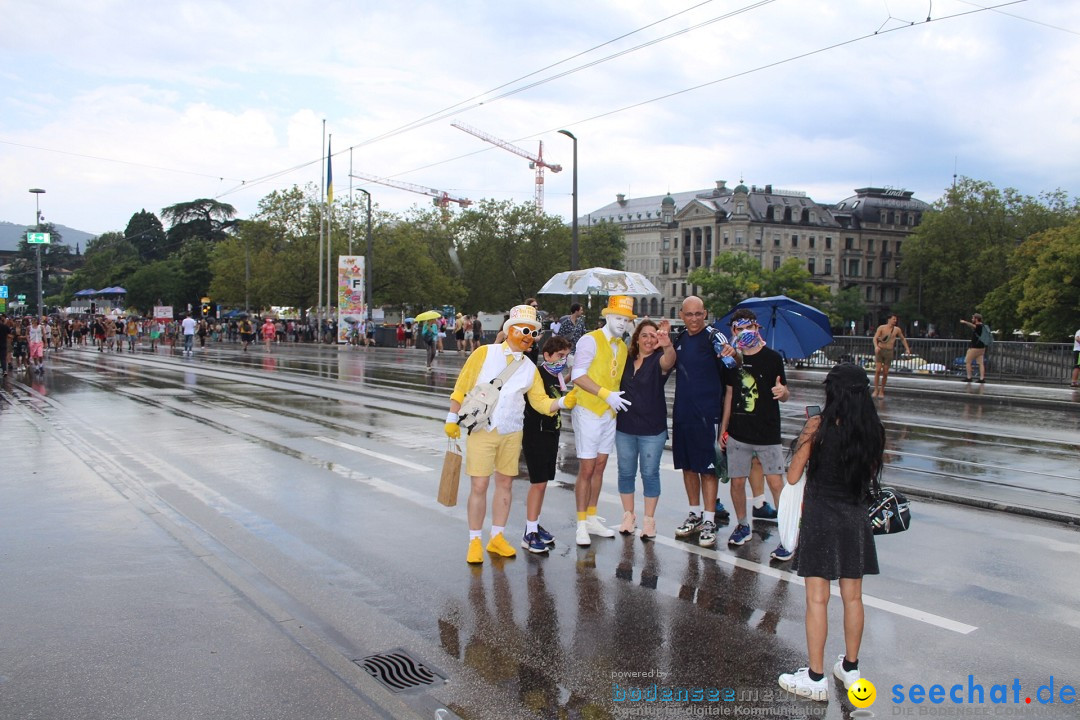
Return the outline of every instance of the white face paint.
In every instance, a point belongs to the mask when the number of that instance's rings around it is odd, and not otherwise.
[[[606,318],[606,326],[614,338],[620,338],[627,333],[628,327],[631,323],[630,319],[620,315],[614,314],[609,314]]]

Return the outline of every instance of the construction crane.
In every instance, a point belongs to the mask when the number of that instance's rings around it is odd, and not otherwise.
[[[410,183],[392,180],[355,172],[349,176],[355,178],[421,194],[434,198],[433,204],[445,211],[451,202],[456,203],[463,208],[472,204],[472,200],[452,196],[447,192],[436,189],[428,188]]]
[[[454,120],[451,125],[456,128],[475,136],[485,141],[509,151],[530,161],[529,169],[535,169],[536,173],[534,199],[535,208],[538,215],[543,215],[544,193],[544,173],[545,167],[555,173],[562,171],[562,166],[558,164],[550,164],[544,161],[542,156],[543,150],[543,141],[539,142],[539,150],[536,155],[473,127]]]

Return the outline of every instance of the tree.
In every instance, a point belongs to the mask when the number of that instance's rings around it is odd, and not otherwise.
[[[963,178],[925,215],[919,227],[904,243],[901,276],[919,299],[916,313],[936,324],[945,334],[958,328],[958,319],[967,317],[980,306],[992,291],[1008,282],[1010,273],[1008,262],[1013,250],[1031,234],[1062,225],[1077,217],[1080,206],[1074,201],[1071,206],[1060,191],[1035,198],[1022,195],[1013,189],[998,190],[991,183]],[[991,314],[988,305],[987,319],[993,325],[1000,326],[1009,319]],[[995,313],[1000,312],[1004,306],[1000,302],[992,304]]]
[[[65,302],[70,300],[74,292],[87,288],[100,289],[118,285],[123,286],[128,276],[141,266],[138,250],[119,232],[108,232],[89,240],[83,258],[83,265],[70,276],[64,288]]]
[[[806,268],[802,261],[796,258],[788,258],[776,270],[763,272],[764,280],[759,296],[769,296],[784,295],[794,300],[819,308],[826,306],[833,299],[829,287],[813,282],[813,276]]]
[[[63,243],[61,234],[52,223],[42,223],[36,227],[35,231],[49,233],[51,242],[47,245],[29,244],[24,235],[19,241],[16,254],[6,275],[10,298],[22,294],[36,298],[37,286],[37,256],[40,251],[43,295],[48,295],[60,292],[62,284],[55,271],[70,266],[72,257],[71,248]],[[36,308],[36,300],[32,305]]]
[[[167,234],[168,241],[174,252],[178,252],[181,245],[189,239],[200,239],[207,242],[214,243],[223,240],[227,235],[226,231],[235,224],[236,209],[231,205],[211,199],[203,198],[162,208],[162,217],[171,224]]]
[[[123,286],[127,291],[126,299],[129,306],[135,307],[145,314],[149,314],[155,305],[161,304],[181,306],[180,264],[176,258],[143,264],[126,278]]]
[[[746,253],[737,251],[720,252],[714,261],[712,268],[698,268],[691,272],[687,279],[688,283],[699,286],[702,298],[707,310],[713,315],[719,317],[724,315],[740,302],[749,297],[757,296],[765,285],[765,272],[762,268],[759,260]]]
[[[1071,338],[1075,331],[1076,319],[1080,314],[1080,220],[1068,225],[1034,234],[1016,248],[1009,260],[1010,280],[987,295],[984,305],[989,317],[999,318],[1001,330],[1020,328],[1028,332],[1038,331],[1042,340],[1055,341]]]
[[[618,225],[605,219],[579,231],[579,267],[583,268],[596,267],[604,267],[614,269],[622,269],[625,256],[626,246],[623,229]]]
[[[835,328],[847,328],[850,322],[862,320],[866,313],[866,307],[858,286],[852,286],[833,295],[826,306],[830,321],[830,325]]]
[[[570,231],[559,217],[548,215],[537,216],[534,205],[484,200],[475,207],[462,212],[452,225],[463,272],[462,280],[467,293],[466,304],[471,311],[495,311],[507,309],[534,295],[553,274],[569,268]],[[607,230],[599,230],[593,239],[599,245]]]
[[[158,217],[152,213],[143,209],[131,216],[123,235],[137,250],[142,261],[147,263],[162,259],[169,253],[166,244],[166,234],[162,224]]]

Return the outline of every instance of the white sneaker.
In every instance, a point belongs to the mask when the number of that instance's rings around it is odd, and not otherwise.
[[[828,701],[828,685],[824,678],[818,681],[811,680],[808,674],[808,668],[803,667],[791,674],[781,674],[778,679],[779,685],[783,689],[796,695],[818,701]]]
[[[591,541],[587,525],[587,521],[579,521],[577,524],[576,536],[575,537],[577,546],[591,546]]]
[[[602,537],[614,537],[616,533],[605,525],[603,519],[596,515],[587,517],[586,523],[587,531],[590,534]]]
[[[845,689],[850,689],[852,685],[860,679],[861,675],[858,669],[847,671],[843,670],[843,663],[846,655],[841,654],[833,668],[833,673],[835,677],[843,682]]]

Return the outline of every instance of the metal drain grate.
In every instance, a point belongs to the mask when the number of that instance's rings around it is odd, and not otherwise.
[[[428,666],[401,647],[369,656],[353,661],[360,666],[377,681],[392,692],[396,693],[405,692],[433,685],[440,681],[446,682],[447,678],[444,674]]]

